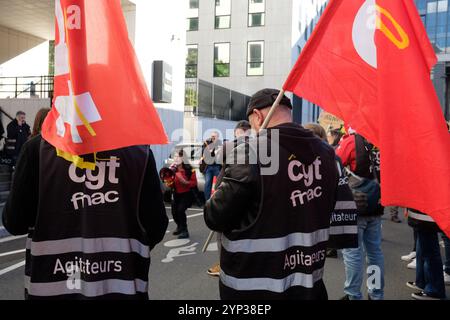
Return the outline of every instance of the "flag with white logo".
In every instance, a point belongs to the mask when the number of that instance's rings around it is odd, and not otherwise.
[[[437,60],[413,0],[331,0],[283,88],[316,104],[338,117],[379,148],[381,157],[382,204],[414,208],[432,216],[443,231],[450,235],[450,138],[439,102],[430,77],[430,71]]]
[[[167,137],[157,112],[151,100],[133,48],[129,40],[125,21],[119,0],[97,0],[93,1],[73,0],[55,0],[56,29],[55,48],[55,79],[53,107],[42,128],[42,137],[59,150],[58,154],[66,157],[83,155],[135,145],[160,144],[167,144]]]

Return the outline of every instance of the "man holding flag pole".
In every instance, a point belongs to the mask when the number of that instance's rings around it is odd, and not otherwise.
[[[282,103],[285,91],[290,91],[318,105],[343,120],[379,148],[381,156],[381,176],[382,204],[413,208],[427,214],[434,219],[444,233],[450,236],[450,138],[430,77],[430,71],[436,62],[436,56],[429,41],[418,13],[412,0],[357,0],[353,1],[331,0],[281,91],[272,94],[272,107],[262,114],[248,113],[262,122],[257,127],[266,128],[276,114],[285,111],[286,104]],[[227,270],[234,272],[226,257],[231,261],[239,256],[239,261],[252,261],[252,254],[257,255],[256,248],[262,249],[264,239],[258,239],[258,234],[252,234],[258,224],[242,227],[236,214],[229,213],[239,212],[238,207],[226,208],[232,197],[224,201],[227,187],[225,175],[224,183],[205,207],[205,220],[211,229],[225,232],[222,258],[221,293],[222,298],[250,296],[262,288],[282,288],[274,291],[281,295],[297,284],[289,277],[274,282],[267,275],[259,286],[257,280],[250,277],[262,272],[262,268],[252,271],[241,265],[240,273],[228,274]],[[237,186],[229,186],[227,195],[251,182],[251,170],[239,179],[233,179]],[[262,200],[264,204],[261,209],[271,211],[267,207],[273,205],[268,194],[263,193]],[[230,166],[228,172],[231,184],[234,169]],[[286,245],[284,241],[271,235],[274,240]],[[230,217],[225,220],[225,210]],[[277,194],[283,194],[283,190],[278,190]],[[255,268],[257,264],[247,263]],[[428,150],[423,153],[416,150]],[[260,210],[258,217],[263,217]],[[251,101],[249,107],[254,108]]]

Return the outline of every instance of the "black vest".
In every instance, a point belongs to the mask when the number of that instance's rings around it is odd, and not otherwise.
[[[341,249],[350,248],[358,248],[358,227],[357,222],[358,212],[356,204],[354,200],[352,192],[349,186],[349,179],[345,172],[345,170],[339,158],[336,156],[336,163],[339,175],[339,181],[337,189],[336,203],[335,208],[331,216],[330,227],[330,231],[329,248]]]
[[[322,279],[330,228],[330,217],[334,207],[337,182],[337,171],[334,152],[331,148],[317,139],[314,145],[316,159],[313,163],[305,165],[298,160],[305,151],[303,145],[294,146],[295,152],[290,152],[281,146],[279,158],[280,166],[276,175],[261,175],[262,187],[262,198],[257,220],[245,230],[225,233],[222,238],[220,291],[221,299],[327,299],[327,293]]]
[[[27,247],[25,279],[26,296],[30,299],[115,299],[148,299],[148,274],[150,261],[148,237],[139,222],[138,213],[141,188],[149,155],[148,146],[131,147],[97,154],[97,167],[95,171],[78,169],[70,162],[56,156],[55,148],[43,140],[40,151],[39,199],[38,212],[34,230],[30,231]]]

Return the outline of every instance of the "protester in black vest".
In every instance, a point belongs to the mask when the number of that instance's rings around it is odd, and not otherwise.
[[[7,138],[9,154],[15,161],[20,153],[22,147],[29,138],[31,134],[30,126],[25,122],[26,114],[22,111],[18,111],[15,119],[10,122],[7,127]]]
[[[337,205],[331,217],[330,226],[330,236],[329,245],[326,256],[332,258],[337,258],[337,249],[354,248],[358,248],[358,239],[357,216],[358,215],[357,206],[363,205],[366,201],[365,197],[359,193],[353,194],[349,187],[347,175],[340,159],[336,155],[336,163],[339,175],[339,181],[337,193]],[[303,126],[304,128],[310,130],[319,138],[325,142],[328,143],[327,135],[325,130],[320,124],[310,123]]]
[[[72,163],[56,156],[56,149],[38,135],[26,143],[18,160],[11,192],[3,212],[3,225],[13,235],[28,234],[25,274],[25,294],[27,299],[148,299],[148,276],[150,261],[150,250],[163,239],[168,223],[154,158],[149,146],[135,146],[96,154],[96,170],[79,169]]]
[[[237,155],[234,162],[227,161],[224,178],[215,193],[205,206],[205,220],[209,228],[216,231],[223,232],[221,258],[220,295],[222,299],[327,299],[327,292],[322,279],[330,230],[330,218],[334,208],[338,181],[338,176],[333,149],[309,132],[292,121],[292,108],[290,100],[284,96],[269,123],[268,130],[259,131],[279,93],[278,89],[263,89],[251,98],[247,114],[253,129],[260,134],[237,146],[235,151]]]

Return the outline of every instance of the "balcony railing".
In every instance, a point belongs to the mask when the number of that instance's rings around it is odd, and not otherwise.
[[[185,112],[193,113],[194,115],[198,116],[236,121],[246,119],[246,110],[250,97],[240,93],[199,79],[192,78],[186,79],[185,96]]]
[[[0,98],[53,98],[54,84],[54,76],[33,76],[11,77],[0,77]]]

